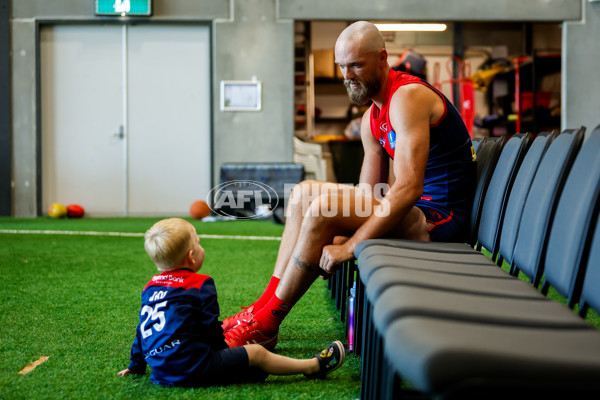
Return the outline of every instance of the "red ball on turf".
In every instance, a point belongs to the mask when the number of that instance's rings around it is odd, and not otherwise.
[[[209,216],[211,211],[209,206],[205,201],[199,200],[194,202],[193,202],[191,206],[190,207],[190,216],[195,219],[201,219],[206,217]]]
[[[85,212],[83,207],[77,204],[68,204],[66,208],[67,212],[67,216],[70,218],[82,218]]]

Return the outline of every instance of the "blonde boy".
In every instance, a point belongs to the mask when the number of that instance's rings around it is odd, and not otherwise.
[[[345,355],[343,345],[337,340],[312,359],[298,360],[274,354],[257,344],[247,344],[241,347],[227,348],[221,324],[218,320],[219,312],[216,289],[212,278],[198,273],[203,263],[205,254],[194,227],[187,221],[177,218],[160,220],[145,233],[145,249],[161,273],[154,276],[142,291],[142,303],[139,323],[131,350],[131,361],[128,368],[119,372],[120,376],[145,373],[147,364],[152,367],[151,381],[160,385],[197,387],[264,380],[268,374],[281,375],[304,374],[309,377],[323,377],[342,365]]]

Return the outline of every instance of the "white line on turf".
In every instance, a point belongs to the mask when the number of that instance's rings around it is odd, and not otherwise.
[[[31,234],[54,235],[72,235],[95,236],[106,236],[129,237],[143,237],[144,233],[111,232],[83,231],[73,231],[51,230],[8,230],[0,229],[0,233],[17,234]],[[205,239],[218,239],[241,240],[257,240],[276,241],[280,241],[281,237],[263,236],[253,236],[231,235],[218,235],[200,234],[198,238]]]

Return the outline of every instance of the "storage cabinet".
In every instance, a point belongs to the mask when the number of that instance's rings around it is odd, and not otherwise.
[[[489,108],[487,117],[483,118],[483,127],[490,131],[491,136],[528,132],[537,133],[544,131],[560,130],[561,106],[560,102],[561,94],[560,82],[561,78],[561,52],[534,51],[532,55],[517,57],[511,60],[512,66],[505,71],[497,74],[488,88],[487,99]]]
[[[515,71],[515,106],[516,122],[515,126],[516,132],[528,132],[537,133],[543,131],[560,130],[560,97],[561,89],[560,85],[561,59],[560,53],[544,53],[534,52],[533,56],[522,57],[514,59]]]

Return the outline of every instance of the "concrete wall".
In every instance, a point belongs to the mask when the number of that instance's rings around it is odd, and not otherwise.
[[[470,0],[451,1],[433,0],[380,0],[373,2],[358,0],[155,0],[152,20],[187,21],[212,21],[213,47],[213,165],[216,177],[220,163],[231,161],[290,161],[292,153],[293,105],[293,20],[351,20],[362,19],[385,20],[391,16],[408,20],[489,21],[568,21],[562,33],[566,58],[563,71],[566,114],[562,124],[566,126],[585,124],[590,128],[594,125],[600,98],[595,68],[600,58],[597,41],[600,18],[598,4],[588,4],[587,0],[512,0],[492,1]],[[93,0],[11,0],[11,73],[12,130],[10,140],[12,144],[12,183],[0,182],[0,186],[13,185],[12,216],[37,216],[39,189],[38,153],[40,133],[37,126],[38,111],[37,64],[37,27],[40,20],[81,21],[94,21]],[[258,113],[246,112],[221,112],[218,106],[219,80],[246,80],[255,77],[263,82],[263,111]],[[5,143],[8,132],[0,132]],[[582,8],[586,17],[581,21]]]
[[[230,161],[245,162],[292,161],[293,111],[293,21],[277,21],[274,0],[154,0],[152,21],[212,21],[213,47],[213,169],[217,180],[220,163]],[[40,133],[37,123],[38,116],[37,47],[37,28],[40,21],[56,23],[102,21],[93,14],[93,0],[13,0],[11,14],[11,44],[13,55],[11,62],[12,104],[12,182],[4,182],[0,184],[13,192],[12,215],[22,217],[37,216],[41,193],[39,163]],[[219,81],[224,80],[247,80],[253,77],[263,81],[263,112],[220,112],[219,107]],[[6,132],[2,138],[11,138]],[[115,18],[104,18],[111,22]]]
[[[583,13],[581,21],[564,23],[563,30],[562,99],[561,103],[563,108],[562,128],[573,128],[583,125],[587,127],[587,136],[600,122],[600,75],[599,71],[600,63],[600,2],[591,3],[586,0],[582,0],[583,6]]]
[[[217,90],[213,99],[214,115],[214,181],[218,183],[219,169],[222,164],[228,162],[291,162],[293,149],[293,87],[294,83],[293,44],[293,20],[277,20],[275,4],[274,0],[237,0],[234,5],[233,20],[225,21],[217,21],[214,25],[214,55],[215,64],[214,83],[218,86],[221,80],[250,80],[255,79],[262,82],[262,112],[246,111],[220,112],[220,97]]]
[[[580,10],[576,0],[397,0],[377,0],[373,1],[355,0],[279,0],[280,17],[308,20],[354,20],[358,19],[373,20],[394,20],[467,21],[560,21],[572,19],[578,19]]]

